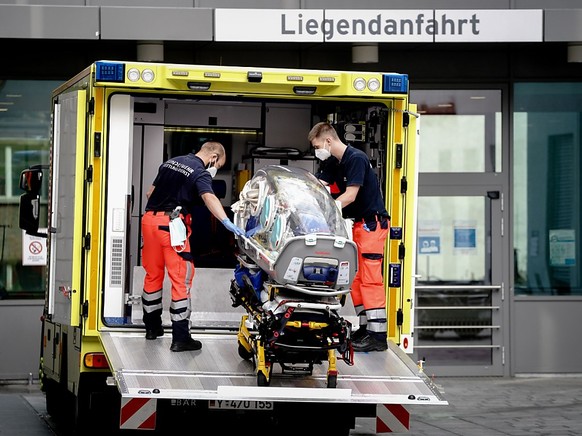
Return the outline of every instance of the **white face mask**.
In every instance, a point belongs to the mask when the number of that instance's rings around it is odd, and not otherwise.
[[[210,174],[213,179],[216,175],[218,170],[215,166],[216,162],[212,162],[211,164],[209,161],[209,165],[206,169]]]
[[[213,179],[216,175],[218,170],[215,166],[212,166],[206,169],[206,171],[208,171]]]
[[[319,160],[323,161],[327,159],[331,156],[331,152],[325,148],[320,148],[322,149],[316,149],[315,151],[315,155]]]

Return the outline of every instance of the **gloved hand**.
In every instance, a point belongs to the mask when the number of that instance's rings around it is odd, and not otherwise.
[[[237,226],[236,226],[228,217],[224,219],[223,218],[222,223],[225,227],[227,229],[233,233],[237,236],[243,236],[245,235],[244,231]]]
[[[262,227],[260,224],[249,230],[247,230],[246,235],[249,239],[250,238],[256,234]]]

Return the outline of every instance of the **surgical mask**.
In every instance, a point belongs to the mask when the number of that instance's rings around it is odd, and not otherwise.
[[[206,171],[208,171],[213,179],[216,175],[218,170],[215,166],[212,166],[206,169]]]
[[[206,169],[210,174],[213,179],[216,175],[218,170],[215,166],[215,162],[211,163],[209,163],[209,165]]]
[[[331,156],[331,152],[327,149],[326,148],[322,148],[320,149],[316,149],[315,151],[315,155],[319,160],[323,161],[327,159]]]

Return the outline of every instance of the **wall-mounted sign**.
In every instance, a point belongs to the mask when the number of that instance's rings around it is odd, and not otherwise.
[[[31,236],[22,230],[22,265],[27,266],[44,266],[47,262],[47,252],[46,237]],[[47,229],[39,229],[39,233],[46,233]]]
[[[576,265],[576,244],[575,229],[553,229],[549,231],[549,238],[550,266],[567,266],[572,267]]]
[[[477,246],[477,222],[474,220],[455,220],[453,224],[453,245],[456,255],[460,253],[464,254],[475,253]]]
[[[434,255],[441,253],[441,240],[440,236],[441,230],[441,224],[440,220],[419,220],[418,225],[418,236],[417,245],[419,254]]]
[[[428,42],[543,42],[543,10],[506,9],[502,10],[330,10],[304,9],[219,9],[215,9],[215,41],[237,42]]]

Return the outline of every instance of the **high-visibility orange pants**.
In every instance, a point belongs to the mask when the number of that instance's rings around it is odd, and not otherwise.
[[[142,263],[146,273],[143,287],[144,293],[142,297],[144,304],[144,312],[162,312],[162,295],[163,283],[166,269],[171,282],[171,295],[170,316],[172,321],[180,321],[189,318],[191,312],[190,299],[190,291],[195,272],[194,264],[191,259],[189,237],[191,233],[190,224],[186,222],[187,234],[186,245],[183,251],[179,253],[171,246],[169,228],[170,217],[162,213],[147,212],[143,215],[142,222],[143,246],[142,251]]]
[[[382,229],[379,221],[374,231],[367,231],[364,227],[364,222],[355,222],[353,229],[353,239],[357,246],[358,252],[358,270],[352,284],[351,297],[357,314],[363,323],[362,315],[369,322],[377,320],[374,324],[368,325],[368,329],[374,331],[385,332],[386,318],[386,295],[383,280],[383,266],[385,245],[389,229]]]

